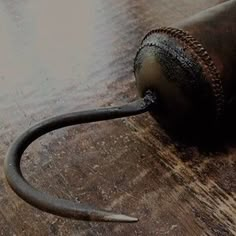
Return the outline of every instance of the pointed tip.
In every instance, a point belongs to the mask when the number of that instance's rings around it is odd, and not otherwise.
[[[109,214],[109,215],[104,217],[105,222],[106,221],[113,222],[131,223],[133,223],[138,222],[138,218],[136,218],[120,214]]]

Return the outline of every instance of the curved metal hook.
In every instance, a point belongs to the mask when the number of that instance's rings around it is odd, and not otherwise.
[[[96,209],[86,205],[54,197],[46,193],[40,191],[31,186],[23,176],[20,167],[21,158],[26,148],[35,140],[41,136],[51,131],[61,128],[73,125],[117,118],[130,116],[143,113],[149,110],[151,106],[155,103],[156,97],[150,92],[148,92],[145,97],[129,104],[117,107],[103,108],[66,114],[47,119],[35,125],[27,130],[21,135],[16,140],[11,146],[4,163],[5,174],[9,184],[16,194],[30,204],[46,212],[65,217],[79,220],[94,221],[117,222],[138,222],[137,218],[130,217],[125,215],[117,214],[107,211]]]

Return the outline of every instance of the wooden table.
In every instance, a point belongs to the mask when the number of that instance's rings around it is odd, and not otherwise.
[[[192,235],[236,235],[236,145],[226,145],[218,151],[201,150],[198,146],[188,145],[172,140],[153,118],[147,114],[129,118],[91,124],[57,131],[43,137],[30,146],[23,158],[22,167],[26,178],[36,187],[60,197],[89,203],[115,211],[139,217],[140,222],[133,224],[92,223],[65,219],[42,212],[32,207],[16,196],[7,184],[3,172],[3,163],[8,147],[17,135],[29,126],[46,117],[67,112],[107,105],[122,104],[135,99],[136,92],[132,70],[133,58],[142,37],[148,30],[161,26],[166,26],[223,1],[216,0],[155,0],[144,1],[124,0],[64,1],[52,0],[28,1],[0,0],[0,7],[0,134],[0,235]]]

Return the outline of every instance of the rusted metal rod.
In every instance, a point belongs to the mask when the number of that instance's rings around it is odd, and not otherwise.
[[[156,98],[148,91],[145,97],[131,103],[117,107],[102,108],[86,111],[76,112],[58,116],[45,120],[35,125],[19,136],[11,146],[4,164],[6,177],[13,190],[23,199],[30,204],[46,212],[70,218],[82,220],[93,221],[122,222],[135,222],[139,219],[136,218],[97,209],[87,205],[78,203],[63,199],[59,199],[48,194],[40,191],[31,186],[23,176],[20,167],[20,162],[25,149],[36,139],[45,134],[54,130],[69,126],[80,124],[100,121],[135,115],[146,112],[156,102]]]
[[[5,160],[5,172],[8,182],[14,191],[23,199],[32,205],[40,209],[57,215],[80,220],[124,222],[137,222],[136,218],[96,209],[92,207],[53,197],[34,188],[23,177],[20,167],[21,158],[26,148],[39,137],[53,130],[73,125],[117,118],[134,115],[149,111],[160,120],[162,124],[168,128],[179,128],[194,132],[220,126],[229,112],[235,110],[232,102],[236,97],[236,71],[234,67],[236,63],[236,0],[231,0],[201,13],[176,25],[157,29],[148,33],[144,38],[134,60],[134,71],[138,90],[143,98],[127,105],[112,108],[102,108],[88,111],[71,113],[51,118],[37,124],[23,133],[11,146]]]

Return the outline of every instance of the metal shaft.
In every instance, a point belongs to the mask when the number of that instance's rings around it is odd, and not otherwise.
[[[96,209],[90,206],[62,199],[59,199],[48,194],[40,191],[31,186],[23,176],[20,167],[20,162],[25,149],[35,140],[41,136],[51,131],[68,126],[105,120],[136,115],[148,111],[156,101],[155,97],[152,93],[148,93],[144,98],[122,106],[116,107],[102,108],[86,111],[70,113],[54,117],[43,121],[30,128],[17,138],[15,142],[11,145],[4,163],[5,173],[8,183],[16,193],[20,197],[30,204],[44,211],[61,216],[79,220],[96,221],[119,222],[135,222],[139,219],[124,215],[112,213],[112,212]]]

